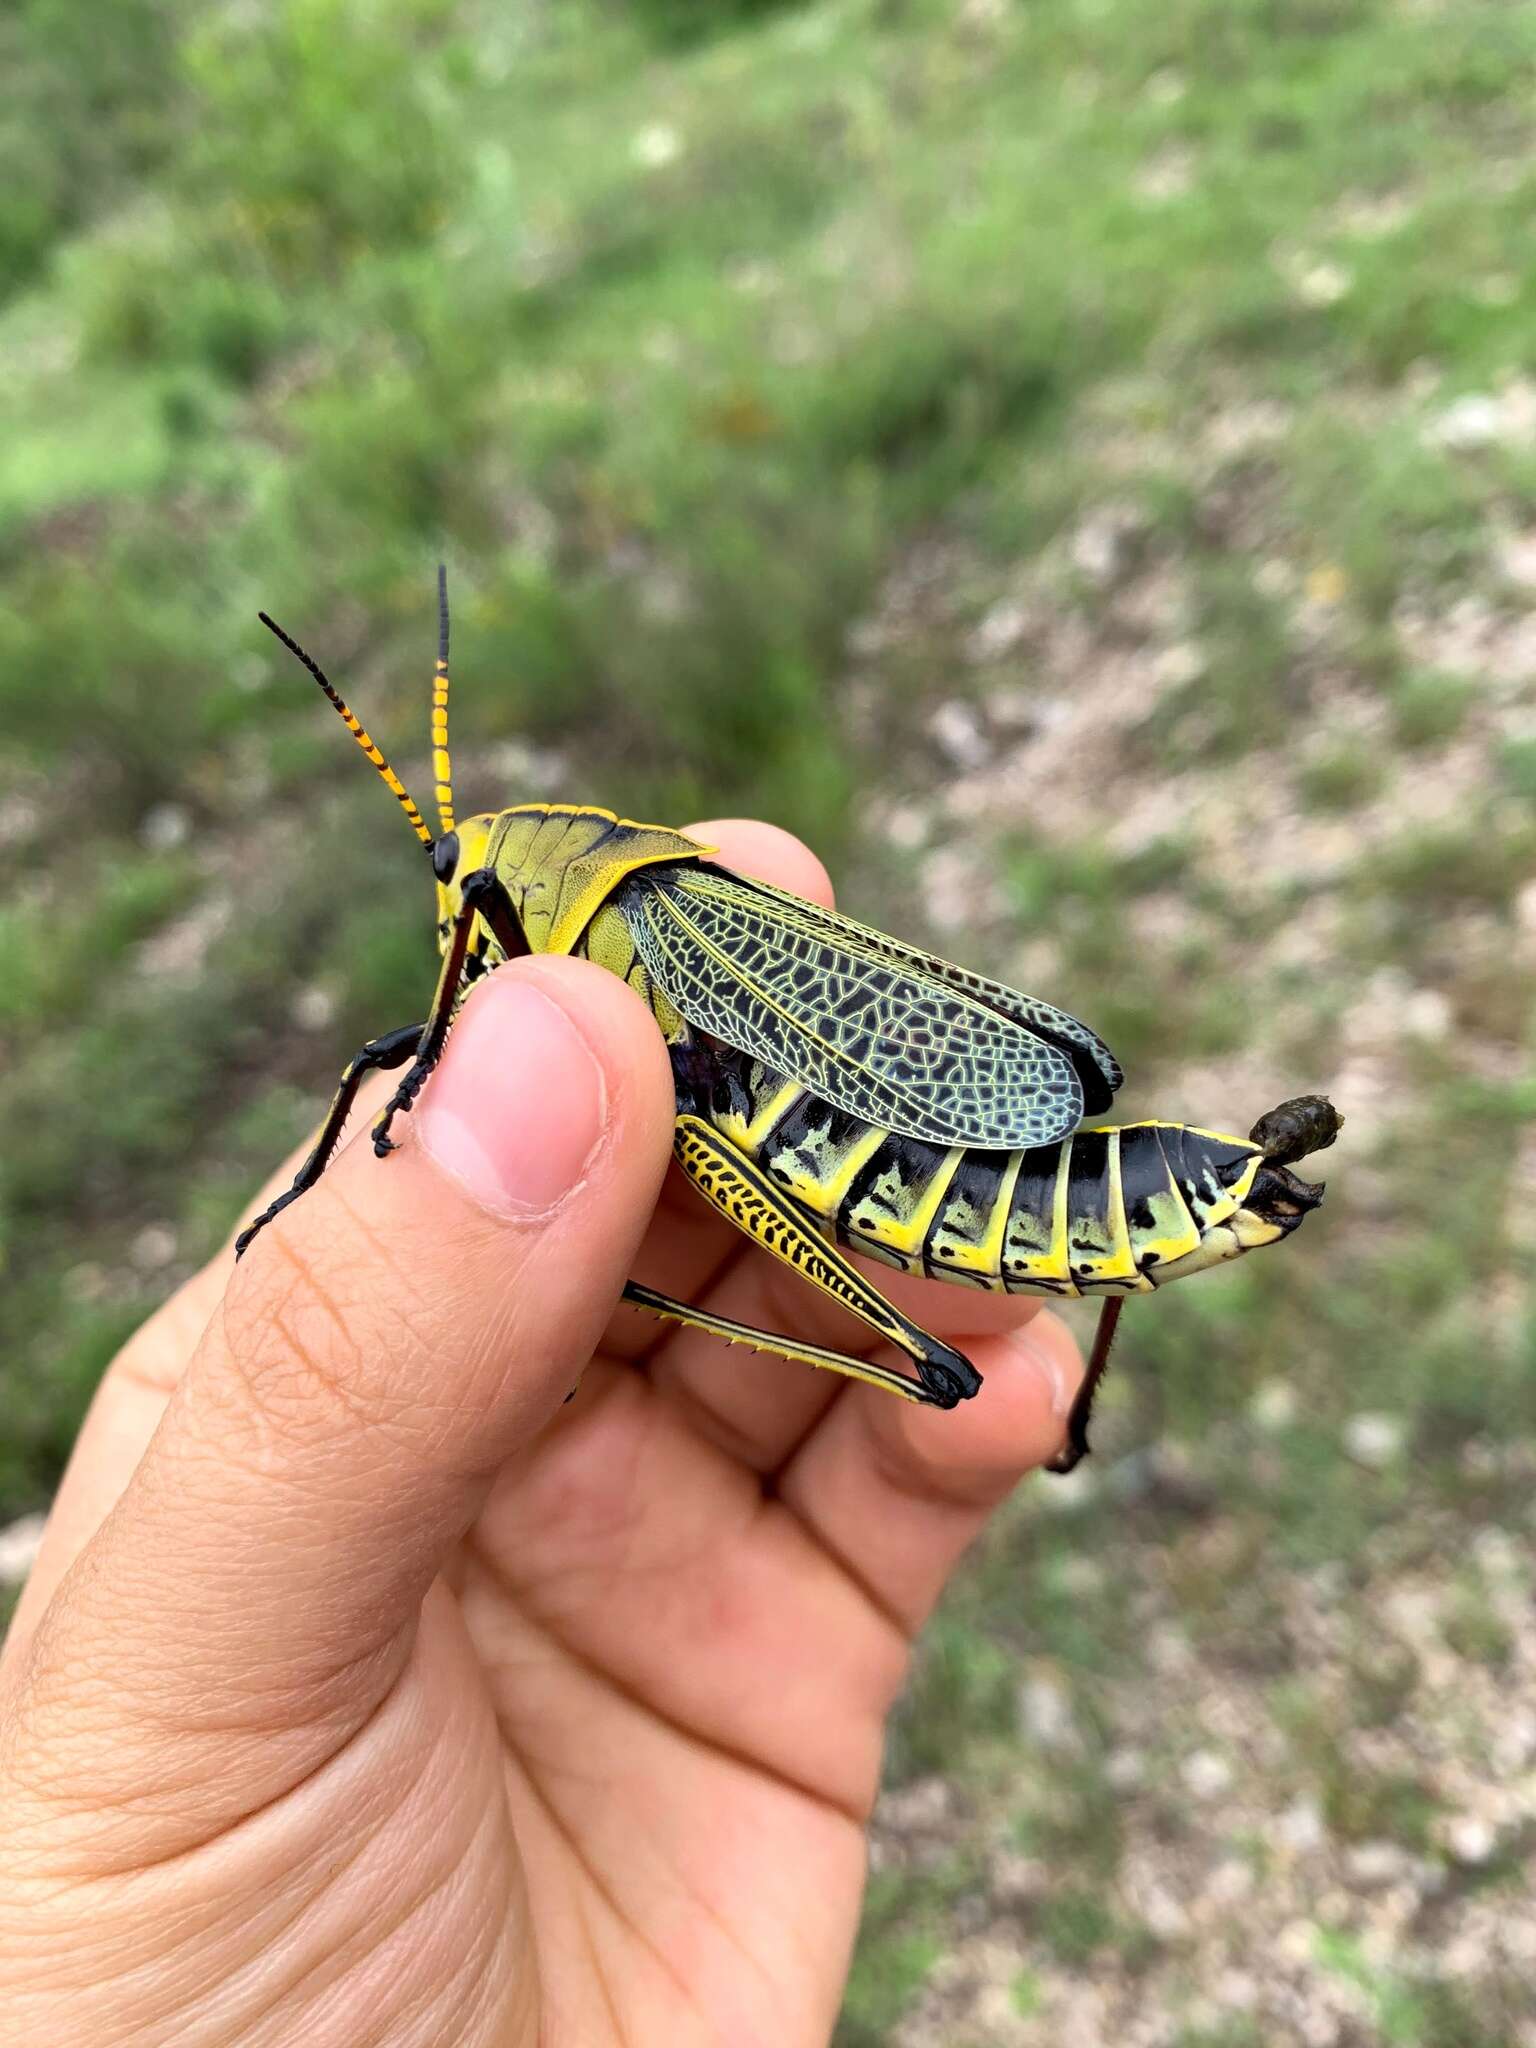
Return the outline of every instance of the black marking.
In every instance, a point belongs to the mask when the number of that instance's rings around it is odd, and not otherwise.
[[[947,1148],[891,1134],[859,1170],[837,1215],[838,1234],[861,1227],[868,1231],[877,1227],[879,1219],[869,1213],[873,1208],[891,1219],[900,1221],[910,1205],[895,1204],[876,1190],[879,1180],[894,1175],[905,1195],[924,1185],[938,1171],[947,1156]]]
[[[802,1092],[759,1143],[758,1152],[759,1163],[769,1164],[776,1173],[782,1172],[773,1162],[786,1157],[791,1158],[802,1173],[816,1179],[825,1163],[834,1166],[840,1153],[867,1134],[870,1127],[866,1122],[836,1109],[815,1095]]]
[[[960,1247],[978,1248],[987,1237],[1013,1156],[1009,1151],[990,1148],[967,1150],[958,1162],[926,1236],[922,1250],[922,1265],[931,1272],[934,1257],[952,1261],[959,1257]],[[974,1218],[973,1232],[960,1229],[954,1219],[963,1216]]]
[[[1023,1242],[1033,1257],[1007,1256],[1004,1273],[1029,1276],[1026,1285],[1043,1287],[1057,1284],[1030,1272],[1033,1265],[1052,1251],[1057,1192],[1065,1148],[1060,1144],[1024,1150],[1004,1232],[1004,1244]],[[1065,1142],[1067,1151],[1075,1148],[1076,1138]]]
[[[1156,1229],[1156,1219],[1152,1205],[1154,1198],[1168,1193],[1174,1188],[1167,1161],[1154,1128],[1133,1126],[1120,1131],[1121,1195],[1128,1223],[1133,1231]]]
[[[1228,1189],[1238,1181],[1258,1148],[1248,1142],[1207,1136],[1186,1126],[1161,1126],[1156,1133],[1177,1187],[1196,1225],[1204,1229],[1209,1211],[1223,1201]]]

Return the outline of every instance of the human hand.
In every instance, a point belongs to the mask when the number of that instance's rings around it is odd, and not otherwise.
[[[390,1162],[354,1143],[239,1265],[218,1258],[135,1335],[107,1375],[81,1435],[0,1667],[0,2042],[373,2048],[825,2043],[836,2018],[857,1917],[885,1717],[906,1672],[911,1641],[968,1542],[1020,1475],[1057,1450],[1079,1362],[1063,1326],[1035,1305],[878,1274],[902,1305],[969,1352],[987,1377],[981,1399],[942,1414],[612,1307],[627,1274],[735,1317],[857,1349],[843,1317],[666,1175],[674,1097],[662,1040],[629,989],[588,962],[542,958],[506,965],[476,990]],[[731,821],[693,828],[739,869],[830,902],[820,864],[773,828]]]

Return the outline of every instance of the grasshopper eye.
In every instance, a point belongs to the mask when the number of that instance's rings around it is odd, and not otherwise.
[[[434,873],[439,882],[446,884],[452,880],[459,858],[459,840],[456,832],[450,830],[440,835],[433,843],[432,858]]]

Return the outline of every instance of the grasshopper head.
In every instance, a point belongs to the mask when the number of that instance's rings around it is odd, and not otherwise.
[[[446,952],[452,923],[460,908],[462,879],[485,866],[491,831],[496,821],[495,814],[484,813],[461,820],[454,828],[442,831],[432,843],[432,861],[436,882],[439,949]]]

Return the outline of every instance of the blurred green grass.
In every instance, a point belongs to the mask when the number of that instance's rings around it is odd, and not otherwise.
[[[311,645],[419,786],[437,554],[453,565],[461,807],[559,794],[671,819],[736,809],[774,816],[822,848],[855,908],[994,968],[1021,933],[1052,948],[1054,996],[1102,1026],[1131,1067],[1136,1107],[1223,1121],[1268,1105],[1157,1099],[1157,1089],[1258,1065],[1307,1087],[1331,1080],[1363,990],[1434,993],[1450,1023],[1377,1061],[1395,1096],[1351,1115],[1327,1211],[1286,1254],[1176,1292],[1136,1316],[1105,1416],[1104,1488],[1002,1525],[934,1630],[894,1738],[892,1780],[940,1771],[994,1789],[1020,1767],[1014,1703],[1022,1658],[1054,1659],[1082,1713],[1137,1671],[1136,1595],[1173,1597],[1204,1658],[1282,1687],[1298,1655],[1277,1618],[1288,1573],[1413,1569],[1460,1526],[1530,1527],[1522,1449],[1536,1441],[1528,1293],[1529,982],[1516,911],[1536,864],[1531,673],[1507,652],[1523,600],[1506,544],[1532,524],[1536,453],[1519,378],[1536,303],[1529,256],[1536,12],[1479,0],[1452,10],[1314,0],[961,0],[497,8],[452,0],[280,0],[260,11],[123,0],[107,15],[27,0],[0,23],[0,387],[0,835],[8,870],[0,926],[0,1245],[4,1282],[0,1517],[47,1498],[101,1366],[154,1299],[217,1244],[240,1197],[314,1116],[347,1049],[420,1009],[433,961],[416,855],[303,682],[254,624],[262,604]],[[944,701],[991,702],[973,636],[1039,561],[1055,617],[1088,637],[1080,690],[1139,639],[1195,640],[1200,661],[1106,731],[1102,815],[948,822],[930,717]],[[1119,1855],[1103,1733],[1022,1831],[1064,1874],[1013,1998],[1021,2025],[1043,2003],[1037,1975],[1148,1967],[1111,1896]],[[933,1878],[881,1878],[844,2028],[849,2043],[886,2039],[944,1948],[964,1856]],[[924,855],[882,836],[888,814],[912,806],[990,868],[998,911],[946,922],[918,886]],[[1325,1725],[1303,1762],[1340,1833],[1421,1831],[1415,1795],[1338,1778]],[[1201,793],[1261,793],[1283,779],[1291,808],[1251,858],[1220,858],[1192,826]],[[1339,1448],[1350,1415],[1403,1417],[1406,1451],[1367,1482]],[[1110,828],[1139,790],[1186,791],[1192,813],[1129,851]],[[1377,1988],[1393,2041],[1445,2040],[1437,1990]],[[1109,501],[1129,520],[1129,571],[1061,553]],[[1457,748],[1482,748],[1489,778],[1446,816],[1420,803]],[[1178,579],[1173,622],[1115,621],[1109,585]],[[1163,1438],[1199,1473],[1199,1506],[1176,1484],[1113,1452]],[[1321,884],[1285,858],[1297,821],[1344,835]],[[1456,1624],[1464,1652],[1496,1661],[1501,1635],[1464,1590]],[[1010,672],[1043,698],[1067,686],[1028,637]],[[1322,895],[1331,916],[1301,963],[1275,949]],[[1213,1516],[1250,1583],[1202,1557]],[[1248,1418],[1284,1383],[1295,1410],[1263,1432]],[[1435,426],[1492,392],[1495,425]],[[954,572],[940,601],[915,569],[930,553]],[[1454,2039],[1502,2041],[1473,2002]],[[1149,921],[1174,898],[1185,921],[1149,945]]]

